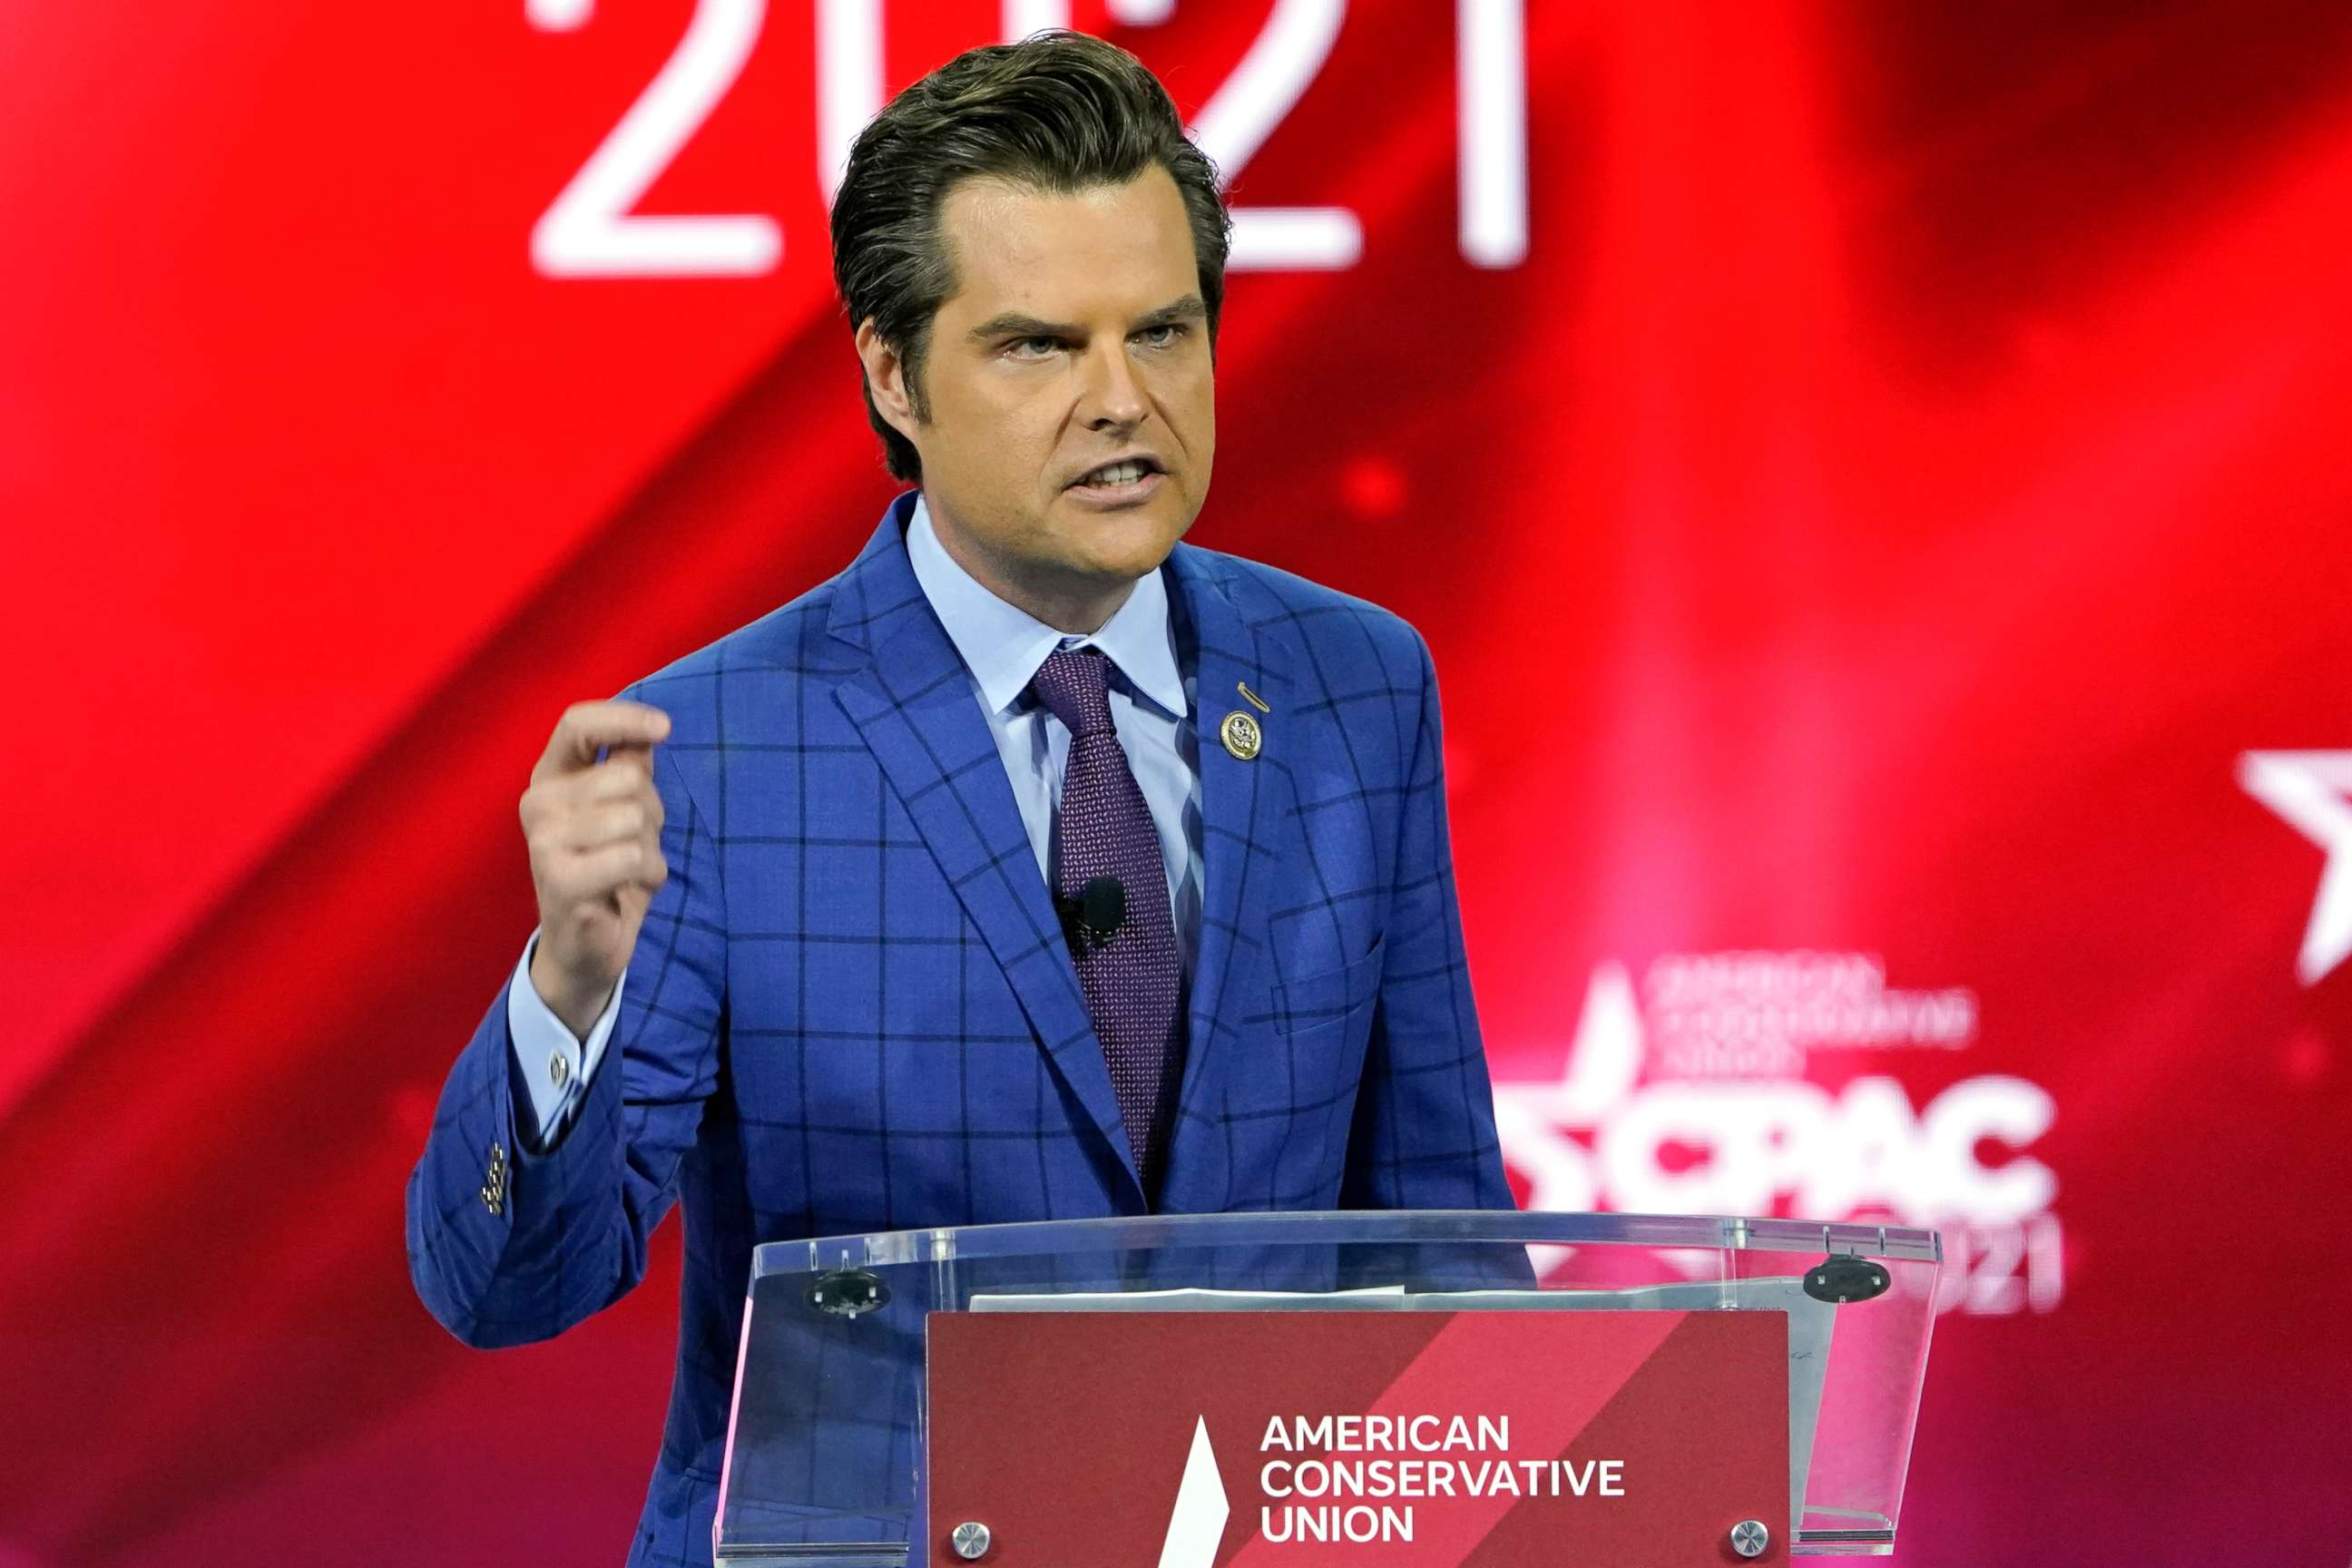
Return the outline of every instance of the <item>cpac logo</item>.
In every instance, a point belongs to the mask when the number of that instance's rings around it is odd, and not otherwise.
[[[1981,1075],[1949,1084],[1920,1109],[1900,1080],[1879,1073],[1851,1078],[1836,1092],[1803,1078],[1809,1049],[1953,1052],[1974,1041],[1975,997],[1965,991],[1915,993],[1886,990],[1877,961],[1864,954],[1746,953],[1663,958],[1646,973],[1647,1008],[1624,965],[1607,961],[1594,970],[1559,1079],[1496,1084],[1497,1123],[1507,1162],[1528,1184],[1530,1209],[1804,1216],[1826,1221],[1871,1216],[1944,1229],[1948,1254],[1940,1307],[1991,1313],[2052,1310],[2061,1294],[2062,1241],[2051,1209],[2058,1185],[2053,1170],[2029,1152],[2054,1122],[2055,1102],[2041,1086],[2011,1075]]]
[[[2315,984],[2352,955],[2352,752],[2248,752],[2240,757],[2237,776],[2241,786],[2325,851],[2327,857],[2295,968],[2305,986]]]
[[[2021,1152],[2050,1129],[2055,1107],[2048,1092],[2023,1079],[1996,1075],[1963,1079],[1916,1112],[1906,1088],[1891,1077],[1856,1077],[1836,1094],[1801,1079],[1739,1077],[1640,1082],[1648,1031],[1628,973],[1613,961],[1594,971],[1564,1073],[1557,1082],[1497,1084],[1497,1116],[1507,1158],[1533,1184],[1528,1206],[1546,1209],[1765,1215],[1782,1204],[1805,1217],[1839,1218],[1864,1209],[1886,1212],[1906,1225],[1958,1219],[2013,1220],[2048,1209],[2057,1184],[2048,1166]],[[1988,1164],[1988,1146],[2011,1151],[2010,1158]],[[1669,1159],[1669,1150],[1688,1152],[1686,1163]]]

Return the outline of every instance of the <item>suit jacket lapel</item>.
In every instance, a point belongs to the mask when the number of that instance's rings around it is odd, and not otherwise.
[[[1194,722],[1202,787],[1203,908],[1188,1018],[1189,1040],[1179,1102],[1181,1111],[1174,1144],[1182,1144],[1185,1121],[1215,1120],[1221,1068],[1242,1039],[1232,977],[1255,970],[1264,954],[1272,901],[1284,864],[1283,839],[1292,801],[1285,713],[1294,708],[1290,646],[1277,633],[1244,619],[1208,554],[1181,544],[1171,558],[1171,599],[1195,647]],[[1229,751],[1221,738],[1225,718],[1236,710],[1259,722],[1262,749],[1246,761]],[[1261,713],[1238,689],[1244,682],[1273,711]],[[1170,1181],[1176,1181],[1184,1154],[1171,1147]]]
[[[867,651],[863,667],[835,689],[835,699],[864,739],[1003,971],[1062,1080],[1098,1125],[1140,1202],[1141,1190],[1105,1059],[994,740],[972,693],[967,670],[913,576],[901,531],[911,500],[893,506],[872,542],[839,581],[830,629],[835,637]]]

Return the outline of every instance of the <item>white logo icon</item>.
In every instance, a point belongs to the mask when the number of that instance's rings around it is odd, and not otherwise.
[[[1199,1418],[1159,1562],[1159,1568],[1213,1568],[1229,1512],[1229,1503],[1216,1463],[1214,1452],[1203,1418]]]
[[[2238,780],[2243,789],[2326,851],[2326,858],[2295,969],[2305,986],[2315,984],[2352,955],[2352,752],[2245,752],[2239,760]]]

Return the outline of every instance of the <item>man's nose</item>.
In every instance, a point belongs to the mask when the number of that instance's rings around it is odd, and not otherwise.
[[[1091,429],[1140,425],[1150,411],[1150,405],[1124,342],[1104,348],[1090,349],[1082,370],[1080,417]]]

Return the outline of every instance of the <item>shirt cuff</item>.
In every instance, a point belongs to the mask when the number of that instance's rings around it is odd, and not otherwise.
[[[575,1037],[539,994],[529,973],[540,932],[534,931],[508,988],[507,1021],[523,1092],[518,1109],[536,1132],[532,1142],[542,1151],[558,1143],[584,1102],[587,1088],[600,1062],[616,1019],[625,982],[625,969],[584,1040]]]

